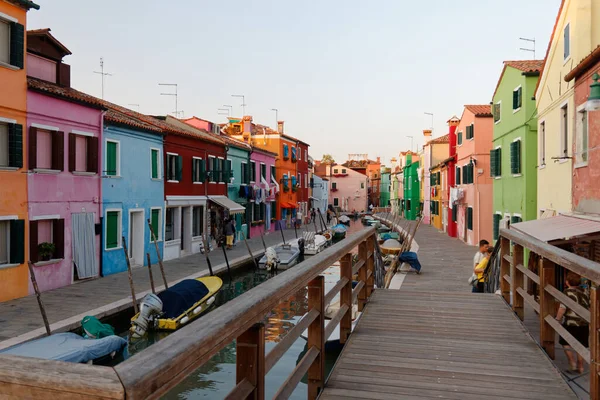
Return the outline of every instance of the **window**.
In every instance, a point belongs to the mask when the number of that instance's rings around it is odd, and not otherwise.
[[[284,144],[283,147],[283,156],[284,160],[287,160],[289,157],[289,148],[287,144]]]
[[[209,182],[213,183],[218,181],[218,167],[216,158],[213,156],[208,156],[208,163],[206,166],[206,170],[209,171]]]
[[[159,149],[151,149],[151,178],[154,179],[160,179],[160,170],[159,172],[160,164],[160,153]]]
[[[0,167],[6,167],[23,168],[23,139],[22,134],[23,130],[22,125],[11,123],[0,122]]]
[[[332,190],[337,190],[337,184],[336,182],[332,182],[331,186]]]
[[[193,156],[192,163],[192,182],[201,184],[205,181],[206,177],[206,173],[204,160],[200,158],[194,157]]]
[[[64,171],[64,133],[59,131],[40,129],[33,126],[29,128],[29,169],[43,169],[60,171]]]
[[[493,107],[493,115],[494,123],[496,123],[500,122],[501,118],[501,101],[499,102],[494,104]]]
[[[253,217],[252,221],[254,222],[259,221],[264,221],[265,215],[265,207],[266,207],[265,203],[254,203],[253,210]]]
[[[467,229],[469,230],[473,230],[473,209],[472,207],[468,207],[467,210],[466,220],[467,224]]]
[[[567,60],[570,56],[570,24],[567,24],[564,29],[563,35],[564,51],[564,60]]]
[[[540,166],[545,166],[545,143],[546,145],[545,137],[546,139],[545,121],[544,121],[540,123],[539,138],[540,136],[539,142],[540,140],[539,146]]]
[[[453,205],[452,210],[452,220],[453,222],[457,222],[458,207],[457,205]]]
[[[568,153],[568,125],[569,127],[568,120],[568,106],[566,103],[561,109],[561,131],[560,148],[560,152],[559,157],[567,157]]]
[[[225,164],[224,179],[227,184],[231,183],[231,179],[233,178],[233,173],[232,160],[225,160]]]
[[[260,164],[261,182],[266,181],[267,175],[267,171],[266,164],[262,163]]]
[[[69,171],[74,172],[86,172],[97,173],[98,159],[98,138],[87,134],[83,135],[72,132],[69,135]]]
[[[15,22],[8,21],[0,18],[0,63],[8,64],[22,69],[24,65],[24,59],[25,39],[24,41],[25,31],[24,26]]]
[[[25,224],[24,220],[12,219],[14,220],[0,220],[0,266],[10,264],[20,264],[24,263]]]
[[[52,259],[60,259],[64,258],[64,219],[42,219],[30,221],[30,257],[33,262],[44,261]],[[43,254],[42,244],[49,243],[54,245],[54,251]]]
[[[500,177],[501,175],[501,148],[499,147],[495,149],[490,151],[490,172],[492,177]]]
[[[334,197],[333,201],[333,205],[335,206],[339,206],[339,199],[336,197]]]
[[[271,203],[270,201],[271,213],[271,219],[276,219],[277,215],[277,210],[276,203],[277,205],[276,201],[272,201]]]
[[[176,154],[167,153],[167,157],[166,174],[167,181],[174,182],[180,182],[182,179],[182,157]]]
[[[514,140],[510,145],[510,151],[511,173],[513,174],[521,174],[521,140]]]
[[[346,169],[342,169],[342,174],[346,174],[347,172],[347,170]]]
[[[297,151],[298,159],[299,160],[303,159],[301,157],[302,153],[300,147],[297,147]]]
[[[276,182],[276,169],[275,165],[271,165],[270,167],[271,179],[272,182]]]
[[[309,161],[308,160],[307,150],[305,148],[304,153],[304,157],[305,161]]]
[[[470,184],[474,183],[474,175],[473,177],[474,168],[472,163],[471,163],[464,165],[462,169],[462,183],[465,184]]]
[[[460,145],[462,144],[462,132],[458,132],[457,139],[457,144]]]
[[[301,173],[297,173],[298,177],[297,185],[300,189],[302,186],[302,175]]]
[[[250,182],[253,183],[255,182],[256,178],[256,162],[254,161],[250,161]]]
[[[332,171],[334,171],[334,174],[338,174],[339,172],[338,168],[336,168]]]
[[[120,176],[120,144],[119,142],[107,140],[106,145],[105,174],[108,176]]]
[[[513,92],[513,112],[517,111],[521,108],[522,104],[522,86],[517,87]]]
[[[224,183],[227,179],[228,177],[226,161],[224,158],[218,158],[216,159],[217,165],[217,176],[216,180],[220,183]]]
[[[204,220],[204,206],[194,206],[192,210],[192,236],[197,237],[202,236],[203,232]]]
[[[363,183],[365,182],[361,182],[361,189],[364,189],[365,184]]]
[[[151,208],[151,223],[152,231],[151,235],[150,240],[153,241],[152,232],[155,236],[157,241],[162,240],[162,208]]]
[[[460,167],[456,167],[456,184],[459,185],[461,184],[461,169]]]
[[[309,187],[308,176],[308,174],[304,174],[304,187],[307,188]]]
[[[122,234],[121,225],[121,210],[107,210],[106,214],[105,231],[105,246],[106,250],[120,248],[121,246],[121,232]]]
[[[249,177],[250,179],[248,165],[246,162],[242,162],[241,165],[241,184],[245,185],[249,183]]]
[[[499,226],[500,222],[502,219],[502,215],[498,213],[497,213],[493,215],[493,240],[497,240],[499,237]]]
[[[165,241],[171,241],[175,239],[175,216],[176,208],[167,208],[166,210],[165,233]]]
[[[576,155],[576,164],[583,165],[587,165],[588,159],[588,115],[584,104],[578,110],[577,114],[576,127],[576,144],[577,148]]]
[[[297,152],[296,147],[292,147],[291,150],[291,158],[292,162],[296,162],[297,160]]]
[[[474,125],[472,122],[472,124],[466,127],[466,139],[469,140],[473,139],[474,135]]]

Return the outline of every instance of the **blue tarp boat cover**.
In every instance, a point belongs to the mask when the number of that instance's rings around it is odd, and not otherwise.
[[[26,357],[40,358],[45,359],[79,363],[85,363],[108,355],[114,351],[119,351],[128,343],[125,339],[115,335],[106,337],[101,339],[87,339],[77,334],[68,332],[69,333],[59,333],[29,342],[26,342],[2,351],[0,353]]]
[[[169,288],[158,294],[158,296],[163,303],[163,309],[164,315],[160,318],[176,318],[185,312],[209,293],[208,288],[201,282],[194,279],[186,279]]]
[[[343,233],[347,231],[347,227],[345,225],[341,224],[336,224],[338,225],[333,226],[332,230],[337,233]]]

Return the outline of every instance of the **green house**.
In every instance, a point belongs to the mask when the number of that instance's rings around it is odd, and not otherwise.
[[[420,165],[418,156],[415,162],[412,161],[412,155],[408,154],[406,157],[406,165],[404,168],[404,217],[408,220],[415,220],[421,215],[420,192],[420,184],[418,174],[418,170]]]
[[[380,193],[379,191],[380,196],[379,203],[380,207],[390,207],[390,197],[391,179],[390,181],[391,173],[391,168],[382,167],[380,171],[380,177],[381,175],[380,184]]]
[[[513,223],[537,218],[537,113],[536,104],[533,98],[544,60],[526,60],[524,61],[506,61],[493,97],[493,109],[494,121],[493,144],[490,154],[490,167],[491,175],[494,179],[493,188],[493,240],[498,238],[500,221],[507,218]]]
[[[245,143],[237,140],[225,137],[227,144],[227,159],[229,163],[232,174],[231,178],[228,184],[227,193],[228,198],[247,208],[245,214],[235,214],[236,228],[236,232],[243,232],[248,238],[249,234],[249,222],[245,220],[247,216],[251,214],[248,209],[250,205],[247,200],[239,195],[240,187],[245,184],[249,183],[250,176],[249,171],[246,172],[247,165],[250,165],[250,155],[251,147]]]

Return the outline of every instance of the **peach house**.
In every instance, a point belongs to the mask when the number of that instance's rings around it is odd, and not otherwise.
[[[99,273],[100,237],[97,227],[100,221],[101,182],[99,164],[99,139],[101,135],[103,108],[99,103],[85,101],[70,86],[70,67],[61,61],[64,56],[71,54],[68,49],[52,36],[49,29],[28,31],[28,84],[27,107],[28,172],[27,177],[29,225],[29,258],[34,263],[37,282],[42,291],[49,290],[69,285],[76,280],[97,277]]]
[[[452,218],[457,222],[458,238],[468,244],[475,245],[482,239],[492,240],[493,206],[493,183],[490,173],[490,151],[492,146],[493,132],[493,118],[490,105],[465,105],[463,114],[456,130],[457,136],[456,186],[459,190],[457,198],[452,198],[453,206]]]
[[[328,168],[327,172],[331,174],[328,177],[330,184],[329,203],[335,207],[339,207],[340,211],[350,212],[355,211],[359,212],[367,210],[368,195],[367,182],[369,177],[348,167],[341,165],[334,164],[332,168]]]
[[[25,152],[27,145],[25,131],[27,106],[26,47],[25,27],[28,9],[39,9],[38,5],[30,1],[20,0],[6,0],[0,2],[0,77],[2,84],[0,99],[0,274],[1,289],[0,294],[0,302],[28,295],[29,272],[26,264],[28,243],[27,210],[27,179],[26,168],[27,156]]]

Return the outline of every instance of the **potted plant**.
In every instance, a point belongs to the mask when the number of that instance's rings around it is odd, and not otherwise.
[[[51,260],[53,256],[56,248],[54,244],[52,243],[47,242],[43,242],[38,245],[38,253],[41,261],[46,261]]]

